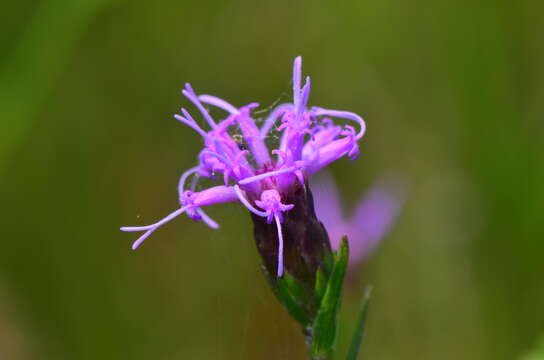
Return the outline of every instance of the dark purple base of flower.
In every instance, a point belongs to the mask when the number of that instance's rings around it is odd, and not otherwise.
[[[286,212],[282,226],[284,245],[284,269],[299,281],[314,279],[317,269],[324,263],[325,258],[332,255],[331,245],[325,228],[321,222],[317,219],[314,207],[312,194],[307,184],[303,185],[297,182],[288,195],[282,202],[294,204],[296,210]],[[268,224],[265,218],[252,214],[252,218],[254,225],[254,234],[258,250],[268,271],[272,274],[276,273],[278,262],[278,238],[277,229],[274,223]]]
[[[298,181],[282,202],[295,205],[294,210],[286,212],[282,226],[284,246],[283,255],[285,277],[294,278],[301,292],[298,297],[303,306],[306,317],[309,321],[314,318],[319,305],[314,303],[317,273],[319,269],[326,280],[328,278],[332,267],[333,255],[327,231],[321,222],[317,219],[314,207],[312,194],[307,184],[302,185]],[[254,225],[254,232],[257,248],[261,256],[263,263],[273,287],[277,287],[280,280],[276,275],[276,270],[278,266],[278,239],[277,228],[274,223],[268,224],[265,218],[251,214]]]

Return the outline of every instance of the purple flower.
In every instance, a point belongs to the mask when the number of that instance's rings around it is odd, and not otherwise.
[[[351,268],[368,256],[380,241],[389,231],[396,219],[402,202],[402,188],[399,184],[388,182],[382,182],[370,189],[358,202],[350,217],[344,216],[339,194],[336,186],[331,176],[325,173],[312,182],[312,189],[317,217],[322,221],[328,232],[332,247],[336,250],[339,246],[341,237],[347,235],[350,246],[350,253],[349,264]]]
[[[160,221],[146,226],[122,227],[121,231],[144,232],[134,243],[132,249],[136,248],[159,227],[184,213],[197,222],[201,220],[211,227],[216,229],[220,226],[204,212],[203,208],[210,205],[229,202],[241,202],[255,217],[264,219],[267,224],[275,223],[278,240],[277,263],[277,276],[281,277],[283,273],[283,236],[282,227],[285,213],[291,211],[296,205],[288,203],[290,195],[298,184],[305,184],[308,178],[332,162],[346,155],[354,160],[359,152],[357,141],[365,134],[365,124],[362,118],[351,112],[325,109],[318,107],[308,108],[310,88],[310,77],[301,87],[301,56],[294,60],[293,77],[293,102],[282,104],[273,109],[260,127],[251,113],[259,104],[253,103],[238,108],[223,100],[210,95],[197,95],[188,83],[182,93],[198,110],[208,125],[205,130],[183,107],[174,117],[197,132],[203,138],[203,147],[198,156],[198,164],[181,175],[178,188],[180,207]],[[194,189],[202,177],[223,183],[198,192]],[[222,120],[216,121],[205,107],[210,106],[223,110],[226,114]],[[348,125],[335,125],[331,118],[342,118],[352,121],[358,128]],[[270,152],[267,142],[273,133],[278,135],[279,141]]]

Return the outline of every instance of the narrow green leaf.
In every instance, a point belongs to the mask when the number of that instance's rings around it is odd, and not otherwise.
[[[279,280],[285,282],[286,285],[292,297],[297,303],[302,304],[304,300],[303,298],[304,296],[304,290],[298,280],[293,277],[290,273],[286,272],[285,272],[283,277]]]
[[[315,287],[315,303],[319,306],[320,305],[326,290],[327,286],[327,280],[325,275],[321,268],[319,268],[316,274]]]
[[[346,360],[357,360],[364,334],[365,326],[366,321],[368,314],[369,301],[372,289],[372,286],[368,286],[365,291],[363,298],[362,304],[362,308],[357,321],[357,326],[355,330]]]
[[[324,271],[324,274],[328,276],[331,273],[335,263],[335,257],[333,253],[332,253],[325,257],[322,270]]]
[[[297,283],[296,279],[287,273],[284,273],[283,278],[277,280],[277,294],[280,300],[283,304],[291,316],[303,326],[307,325],[309,321],[306,314],[303,309],[300,302],[300,296],[302,296],[302,289],[298,283]]]
[[[343,282],[347,267],[349,252],[347,238],[344,236],[341,241],[340,248],[336,254],[332,272],[316,318],[313,325],[313,340],[311,350],[311,354],[314,359],[324,359],[331,356],[333,352],[336,336],[337,314],[341,298]]]

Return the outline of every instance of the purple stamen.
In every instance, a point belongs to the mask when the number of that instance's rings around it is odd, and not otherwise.
[[[189,83],[186,83],[186,86],[184,90],[182,90],[182,94],[188,98],[198,109],[211,127],[213,128],[217,127],[215,122],[209,114],[207,110],[204,108],[194,91]]]
[[[252,118],[250,116],[250,110],[259,105],[254,103],[242,108],[240,112],[236,118],[248,147],[249,147],[258,166],[261,167],[270,162],[269,151],[262,138],[259,130]]]
[[[355,121],[360,124],[360,132],[356,135],[356,139],[358,140],[363,137],[366,130],[366,125],[364,121],[361,117],[354,113],[345,111],[334,110],[330,110],[318,107],[314,107],[310,110],[317,116],[330,116],[339,118],[343,118]]]
[[[205,95],[200,95],[199,94],[198,99],[205,103],[215,106],[224,110],[228,112],[233,115],[238,113],[239,111],[232,105],[226,101],[211,95],[207,95],[203,94]]]
[[[309,98],[310,86],[311,82],[310,81],[310,77],[306,77],[306,82],[301,92],[301,96],[300,103],[296,109],[296,121],[297,123],[301,121],[302,117],[307,105]]]
[[[159,227],[164,224],[170,221],[176,217],[180,215],[191,207],[189,206],[183,206],[156,223],[147,226],[137,227],[121,227],[120,230],[127,232],[141,231],[148,230],[133,243],[132,248],[134,250],[139,247],[144,240],[150,235]]]
[[[261,174],[247,178],[243,179],[239,181],[239,184],[244,185],[257,181],[270,177],[285,173],[292,172],[298,169],[296,168],[298,167],[288,167],[290,168],[286,168]]]
[[[200,171],[200,167],[198,166],[190,169],[184,172],[179,181],[178,186],[178,191],[180,198],[181,203],[186,200],[185,183],[188,177]],[[215,229],[219,229],[219,224],[206,214],[203,209],[197,208],[193,208],[194,212],[193,216],[189,215],[195,220],[201,219],[210,227]],[[193,193],[196,186],[197,179],[194,177],[191,186],[191,193]]]
[[[295,108],[298,108],[299,104],[300,93],[301,79],[301,62],[302,60],[300,56],[299,56],[295,58],[293,69],[293,101]]]
[[[205,211],[200,208],[197,208],[196,210],[198,214],[206,224],[210,227],[214,229],[219,229],[220,225],[216,222],[204,212]]]
[[[229,165],[233,165],[232,164],[231,160],[224,156],[216,152],[207,150],[200,153],[203,155],[209,155],[215,157],[220,160],[224,163]]]
[[[277,275],[278,277],[282,277],[283,273],[283,235],[280,220],[278,216],[279,215],[274,216],[277,228],[278,238],[278,266]]]
[[[260,211],[253,207],[245,197],[238,185],[234,185],[234,190],[240,201],[249,210],[253,213],[259,216],[263,217],[267,217],[269,213]]]
[[[264,139],[278,118],[286,112],[292,110],[293,107],[292,104],[281,104],[272,111],[267,118],[264,123],[260,131],[261,135]]]
[[[174,118],[195,130],[195,131],[205,139],[206,139],[207,135],[207,133],[198,126],[195,122],[185,118],[183,116],[176,114],[175,113]],[[182,111],[184,110],[183,108]]]
[[[178,190],[179,194],[182,194],[184,190],[184,186],[186,181],[189,176],[200,171],[200,166],[196,166],[196,167],[191,168],[183,173],[179,180],[178,185]]]
[[[232,149],[226,141],[221,138],[218,138],[214,139],[214,144],[217,150],[221,153],[226,164],[227,164],[232,167],[233,165],[231,160],[231,156],[228,154],[232,155],[233,152],[236,153],[241,150],[237,149],[239,148],[233,149]],[[226,149],[224,146],[222,145],[226,145]],[[219,155],[219,152],[215,154]]]

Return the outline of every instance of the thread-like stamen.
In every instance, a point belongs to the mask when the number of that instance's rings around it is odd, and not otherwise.
[[[193,123],[196,124],[197,124],[197,123],[187,110],[185,108],[181,108],[181,111],[183,115],[184,116]]]
[[[199,171],[200,167],[198,166],[191,168],[184,172],[180,178],[180,179],[178,183],[178,190],[180,196],[184,191],[184,186],[186,181],[189,176]]]
[[[185,190],[185,183],[188,177],[195,173],[197,173],[200,169],[199,165],[184,172],[180,178],[178,185],[178,190],[180,198]],[[194,208],[197,213],[208,226],[214,229],[218,229],[220,225],[210,217],[200,208]],[[195,191],[197,181],[196,176],[191,183],[191,191]]]
[[[208,215],[205,212],[202,208],[194,208],[197,213],[208,226],[214,229],[218,229],[220,227],[218,223],[215,221]],[[198,179],[198,175],[192,179],[190,187],[191,191],[195,191]],[[180,189],[183,189],[184,185],[180,178]],[[198,172],[199,168],[199,167],[194,167],[194,168],[187,170],[190,171],[196,168],[196,172]],[[182,193],[183,192],[180,192],[180,197]]]
[[[244,141],[243,145],[249,149],[257,166],[261,167],[270,162],[269,150],[266,145],[264,140],[261,136],[260,131],[250,114],[251,110],[259,105],[256,103],[252,103],[241,108],[240,114],[236,116],[236,120],[242,133]]]
[[[364,119],[356,114],[351,112],[345,111],[334,110],[330,110],[318,107],[314,107],[310,110],[317,116],[321,116],[326,115],[339,118],[343,118],[355,121],[360,124],[360,130],[358,134],[354,137],[358,140],[364,136],[366,129],[366,125]]]
[[[245,197],[238,185],[234,185],[234,190],[240,201],[250,211],[255,214],[262,217],[266,217],[268,216],[268,212],[266,212],[260,211],[253,207]]]
[[[296,122],[298,123],[300,122],[306,108],[309,99],[310,85],[311,87],[310,77],[306,77],[306,82],[301,92],[301,97],[296,109]]]
[[[198,99],[205,103],[215,106],[224,110],[232,114],[236,114],[240,111],[237,111],[239,110],[229,103],[221,99],[214,96],[210,95],[203,94],[198,96]]]
[[[216,124],[215,122],[206,109],[205,109],[200,101],[189,83],[186,83],[186,87],[183,91],[182,89],[182,94],[188,98],[198,109],[209,124],[212,128],[216,128]]]
[[[201,152],[201,155],[210,155],[216,157],[221,160],[225,163],[229,165],[233,165],[232,164],[231,160],[224,156],[216,152],[210,151],[205,151]]]
[[[154,224],[150,224],[152,225],[140,226],[135,226],[125,227],[121,227],[120,230],[126,232],[133,232],[146,231],[154,227],[156,225]]]
[[[297,167],[289,167],[283,169],[269,172],[246,178],[239,181],[239,184],[244,185],[257,181],[273,176],[294,171],[297,170]]]
[[[299,56],[295,58],[293,66],[293,103],[295,106],[295,108],[297,108],[299,104],[300,99],[301,79],[301,61],[302,61],[300,56]]]
[[[239,163],[241,159],[245,157],[248,153],[249,155],[249,150],[242,150],[235,156],[234,161],[235,163]],[[247,164],[247,161],[246,162]]]
[[[204,140],[206,140],[208,136],[208,135],[198,124],[195,120],[185,108],[181,108],[182,115],[193,124],[201,130],[199,133],[203,136]],[[204,133],[204,135],[201,134]]]
[[[261,137],[266,137],[266,136],[272,127],[273,125],[282,114],[292,109],[292,104],[285,103],[278,106],[272,111],[266,119],[260,131]]]
[[[188,209],[190,208],[190,205],[186,206],[183,206],[156,223],[147,226],[137,227],[121,227],[120,230],[128,232],[141,231],[148,230],[134,242],[132,246],[132,250],[137,249],[146,238],[154,232],[157,228],[170,221],[176,217],[180,215]]]
[[[181,122],[190,127],[194,130],[205,139],[207,138],[207,133],[203,130],[194,122],[193,122],[180,115],[176,114],[175,113],[174,118]]]
[[[224,170],[223,175],[223,180],[225,185],[228,186],[229,184],[229,178],[233,172],[231,168]]]
[[[274,216],[277,227],[278,237],[278,264],[277,275],[278,277],[282,277],[283,273],[283,237],[280,220],[278,216],[279,215]]]
[[[196,211],[198,214],[206,224],[210,227],[214,229],[217,229],[221,226],[216,222],[204,212],[205,211],[200,208],[197,208]]]
[[[224,160],[225,158],[227,164],[232,167],[233,165],[230,157],[223,147],[222,143],[219,141],[220,140],[214,139],[214,144],[218,151],[219,151],[223,154],[225,154],[224,156]]]

